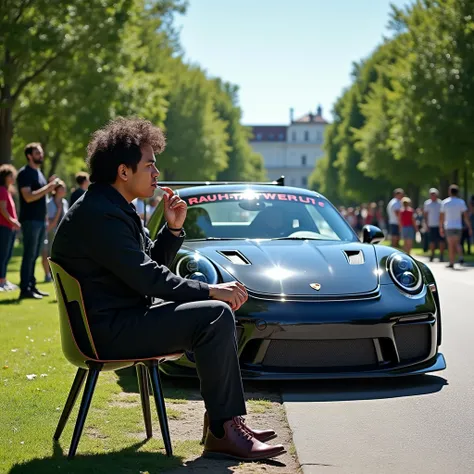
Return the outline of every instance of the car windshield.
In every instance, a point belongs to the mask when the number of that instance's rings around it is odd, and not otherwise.
[[[243,192],[221,193],[209,193],[182,197],[188,203],[188,212],[186,222],[186,228],[187,240],[208,239],[305,239],[343,241],[355,241],[356,237],[350,227],[330,203],[324,198],[302,194],[282,192],[278,193],[248,190]]]

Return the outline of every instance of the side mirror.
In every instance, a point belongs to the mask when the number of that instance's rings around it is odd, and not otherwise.
[[[365,225],[362,230],[362,239],[363,243],[375,244],[380,242],[384,240],[384,235],[383,231],[379,228],[375,226],[371,225]]]

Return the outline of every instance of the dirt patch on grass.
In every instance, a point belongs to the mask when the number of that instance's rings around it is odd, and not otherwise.
[[[268,443],[273,444],[282,443],[286,448],[286,454],[272,460],[253,463],[241,463],[237,461],[211,460],[199,456],[186,459],[182,467],[166,471],[167,474],[196,474],[204,472],[215,473],[241,473],[290,474],[299,473],[299,465],[296,458],[292,440],[291,432],[288,426],[284,409],[282,405],[279,393],[273,389],[268,390],[257,385],[246,384],[246,394],[248,414],[245,418],[249,426],[257,428],[272,427],[278,434],[277,438]],[[172,399],[175,390],[179,386],[180,396],[180,405],[174,405],[171,401],[167,402],[168,410],[179,409],[181,416],[179,420],[169,418],[169,423],[172,441],[183,440],[200,440],[202,435],[204,411],[204,405],[200,397],[197,383],[189,381],[174,381],[166,380],[164,384],[165,397]],[[153,428],[154,437],[161,437],[159,424],[155,422]],[[139,437],[144,437],[145,433],[139,433]],[[184,391],[187,397],[182,397]],[[188,401],[183,403],[183,398]]]

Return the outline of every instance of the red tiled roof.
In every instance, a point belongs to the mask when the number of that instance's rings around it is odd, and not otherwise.
[[[257,126],[251,126],[253,134],[253,136],[250,141],[259,142],[257,141],[266,142],[270,141],[273,142],[285,142],[287,134],[287,126],[283,125],[271,125],[267,126],[263,125],[259,125]]]
[[[328,124],[328,122],[320,115],[315,115],[310,113],[305,115],[293,122],[294,123],[304,123],[302,124],[311,123]]]

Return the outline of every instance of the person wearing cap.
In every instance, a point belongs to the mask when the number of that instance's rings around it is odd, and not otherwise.
[[[436,247],[439,247],[440,258],[440,262],[444,262],[445,239],[440,235],[439,224],[442,202],[439,198],[439,191],[435,188],[429,188],[429,194],[430,198],[424,202],[424,208],[423,208],[425,220],[428,228],[428,233],[429,245],[431,253],[430,258],[430,262],[434,261]]]
[[[446,235],[448,244],[449,260],[448,268],[454,268],[454,263],[456,258],[456,254],[460,251],[460,242],[462,231],[462,222],[463,218],[468,230],[469,236],[472,236],[472,230],[465,201],[458,197],[459,189],[457,185],[454,184],[449,187],[449,197],[442,202],[439,225],[441,237],[442,236]]]
[[[400,227],[399,216],[401,208],[401,201],[404,195],[404,190],[400,188],[396,188],[393,192],[393,198],[389,202],[387,206],[387,212],[389,227],[389,232],[391,236],[391,247],[398,247],[400,238]]]

